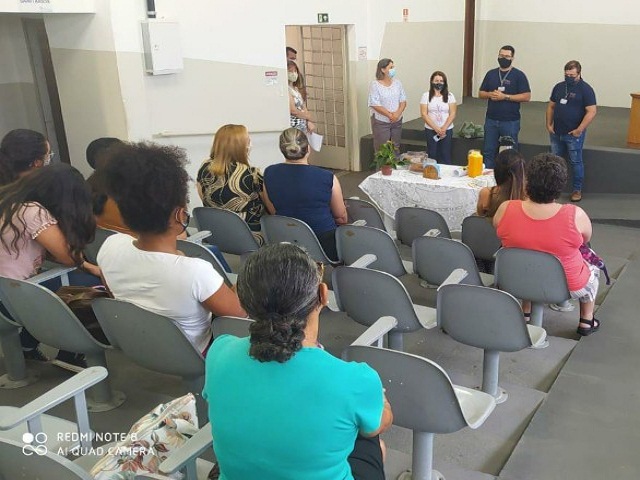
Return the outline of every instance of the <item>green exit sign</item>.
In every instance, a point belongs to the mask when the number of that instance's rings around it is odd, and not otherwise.
[[[318,23],[328,23],[329,21],[329,17],[328,13],[317,13]]]

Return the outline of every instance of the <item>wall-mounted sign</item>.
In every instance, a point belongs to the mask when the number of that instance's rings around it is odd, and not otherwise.
[[[329,23],[329,14],[327,13],[318,13],[317,15],[318,23]]]

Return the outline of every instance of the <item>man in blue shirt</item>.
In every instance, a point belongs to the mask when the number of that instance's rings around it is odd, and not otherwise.
[[[484,127],[485,132],[483,152],[484,162],[488,168],[493,168],[494,160],[498,150],[499,140],[502,135],[512,137],[515,143],[514,148],[518,147],[518,135],[520,128],[520,103],[530,101],[531,93],[527,77],[521,70],[514,68],[512,64],[515,53],[515,48],[507,44],[499,50],[498,58],[499,68],[488,71],[480,87],[479,98],[488,100],[487,110]]]
[[[573,179],[573,191],[571,197],[571,202],[579,202],[582,198],[582,187],[584,175],[584,167],[582,157],[582,151],[586,134],[586,129],[596,115],[596,99],[594,89],[581,78],[581,64],[575,60],[571,60],[564,67],[565,80],[555,85],[552,91],[546,114],[546,127],[549,132],[552,153],[567,158],[572,165]]]

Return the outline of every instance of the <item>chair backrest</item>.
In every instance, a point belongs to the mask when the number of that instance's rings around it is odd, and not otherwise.
[[[348,217],[348,222],[351,223],[358,220],[366,220],[366,226],[386,231],[383,219],[375,205],[368,201],[354,198],[346,198],[345,201]]]
[[[531,342],[520,304],[514,297],[505,292],[487,287],[469,285],[452,284],[439,287],[437,298],[437,312],[438,324],[455,340],[465,344],[484,349],[509,352],[516,351],[531,346]]]
[[[335,262],[328,258],[314,232],[304,221],[290,217],[275,215],[263,215],[260,220],[263,233],[267,242],[271,244],[285,242],[295,244],[305,249],[306,251],[315,261],[327,264],[334,264]]]
[[[474,285],[483,285],[474,256],[469,247],[462,243],[452,239],[436,237],[419,237],[414,240],[412,247],[412,252],[414,271],[420,278],[432,285],[440,285],[450,275],[453,270],[460,268],[464,269],[468,274],[460,283]]]
[[[347,265],[351,264],[361,257],[366,254],[373,254],[377,257],[376,261],[369,265],[368,268],[383,271],[397,277],[404,275],[407,273],[395,243],[389,234],[385,231],[373,227],[365,226],[344,225],[339,227],[336,232],[336,242],[338,255],[339,259]]]
[[[497,288],[508,292],[517,298],[542,303],[560,303],[570,298],[569,289],[563,267],[558,258],[551,254],[537,251],[515,248],[502,248],[497,252],[494,274]]]
[[[212,325],[213,337],[216,338],[221,335],[227,334],[239,337],[246,337],[250,335],[249,329],[254,320],[244,318],[224,316],[217,317],[213,320]]]
[[[108,339],[114,347],[119,349],[128,357],[140,365],[154,371],[189,378],[195,378],[204,375],[204,360],[202,356],[191,343],[179,326],[170,318],[146,310],[128,302],[112,299],[102,298],[94,301],[92,305],[97,318]]]
[[[463,219],[461,236],[462,242],[470,248],[476,258],[493,261],[495,253],[501,248],[501,242],[497,235],[496,230],[493,226],[490,220],[484,217],[474,216],[470,216]]]
[[[202,245],[185,240],[177,240],[177,246],[178,250],[182,251],[185,255],[189,257],[202,259],[210,263],[216,271],[221,275],[224,280],[226,285],[230,287],[233,285],[224,268],[214,254],[209,249]]]
[[[193,209],[194,217],[199,230],[207,230],[211,232],[211,236],[206,241],[216,246],[223,252],[236,255],[241,255],[255,251],[260,247],[245,221],[238,215],[231,211],[217,208],[205,207],[197,207]]]
[[[334,269],[332,273],[332,284],[339,308],[355,321],[366,326],[372,326],[380,317],[387,316],[395,317],[398,321],[398,326],[391,331],[396,332],[412,332],[424,328],[420,323],[415,312],[412,301],[406,289],[398,279],[388,273],[364,268],[357,268],[340,266]]]
[[[0,479],[17,479],[22,478],[56,480],[91,480],[93,477],[79,466],[67,459],[52,452],[47,452],[42,455],[36,451],[26,450],[31,455],[25,455],[25,444],[6,439],[0,438]]]
[[[447,238],[451,238],[450,231],[446,222],[440,213],[435,211],[417,207],[401,207],[396,212],[395,221],[396,219],[396,231],[398,240],[403,244],[411,246],[414,239],[422,236],[428,231],[432,229],[438,229],[440,232],[440,237]]]
[[[365,362],[377,371],[386,390],[386,395],[393,409],[395,425],[422,432],[437,433],[451,433],[461,429],[467,425],[452,384],[447,374],[439,365],[425,358],[407,353],[367,346],[351,346],[346,349],[345,356],[350,361]]]
[[[25,281],[5,278],[0,278],[0,299],[14,319],[28,330],[39,341],[57,348],[73,352],[88,353],[96,353],[110,347],[99,342],[94,338],[62,300],[54,293],[42,286]]]
[[[92,263],[97,265],[97,256],[100,249],[104,242],[108,237],[117,233],[119,233],[115,231],[106,229],[100,227],[96,227],[95,236],[93,242],[85,246],[84,253],[86,260]]]

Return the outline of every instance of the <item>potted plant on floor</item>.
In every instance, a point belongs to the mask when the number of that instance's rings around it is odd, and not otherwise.
[[[374,154],[374,160],[371,165],[380,170],[383,175],[391,175],[392,169],[396,169],[398,166],[402,166],[407,164],[406,160],[396,158],[396,145],[390,140],[380,146],[379,150]]]

